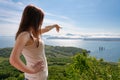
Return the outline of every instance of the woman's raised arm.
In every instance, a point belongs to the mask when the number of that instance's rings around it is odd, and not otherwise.
[[[57,24],[52,24],[54,25],[49,25],[39,31],[41,34],[45,33],[53,29],[54,28],[56,28],[56,30],[58,33],[61,27]]]

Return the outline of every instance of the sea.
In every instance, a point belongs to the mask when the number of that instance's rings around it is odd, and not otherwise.
[[[42,38],[45,44],[46,45],[57,46],[72,47],[82,48],[87,50],[90,51],[89,55],[97,58],[98,59],[104,58],[103,59],[105,60],[103,61],[112,62],[120,62],[120,41],[106,41],[94,40],[90,40],[74,39],[52,39]],[[15,36],[0,36],[0,48],[13,47],[15,42],[14,37]]]

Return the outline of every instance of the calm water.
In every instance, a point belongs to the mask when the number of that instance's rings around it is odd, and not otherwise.
[[[95,56],[97,58],[102,58],[106,61],[114,62],[118,62],[118,61],[120,58],[120,41],[92,41],[76,40],[68,40],[54,39],[55,40],[51,39],[44,39],[45,44],[55,46],[68,46],[77,47],[89,50],[91,51],[90,55],[93,56]],[[0,37],[0,48],[9,47],[13,47],[14,43],[14,37]]]

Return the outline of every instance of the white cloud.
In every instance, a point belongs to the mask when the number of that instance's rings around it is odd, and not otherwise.
[[[25,5],[21,2],[17,2],[18,5]]]
[[[54,17],[63,19],[70,20],[70,18],[62,15],[63,16],[59,15],[56,15],[51,13],[45,12],[46,15]]]
[[[0,32],[0,36],[1,34],[4,35],[15,35],[17,28],[18,28],[21,17],[21,16],[23,9],[26,6],[21,2],[14,2],[11,0],[0,0],[0,29],[1,27]],[[90,31],[88,27],[87,29],[85,28],[83,27],[85,26],[80,27],[82,26],[76,25],[75,21],[68,17],[63,15],[53,14],[54,13],[45,12],[46,18],[45,16],[44,22],[43,26],[44,24],[44,26],[52,24],[59,24],[62,28],[59,34],[56,31],[55,33],[55,29],[47,33],[47,34],[58,35],[64,35],[68,33],[77,34],[78,37],[78,35],[82,36],[80,35],[85,36],[94,36],[92,37],[96,36],[102,37],[107,36],[102,34],[104,33],[101,33],[99,34],[98,33],[94,34],[86,33],[88,31]],[[112,33],[107,33],[109,34],[112,36],[118,36],[116,35],[112,35],[110,34]],[[95,33],[92,29],[91,32],[92,33],[92,32]],[[96,34],[97,34],[98,34],[97,36]]]
[[[13,26],[14,26],[14,28],[18,27],[20,20],[22,12],[24,5],[22,2],[14,2],[11,0],[1,0],[0,3],[1,4],[0,7],[0,14],[1,12],[0,19],[1,23],[0,21],[0,27],[2,26],[2,31],[1,29],[0,32],[1,33],[5,35],[14,34],[16,34],[12,32],[14,32],[13,30],[15,29],[11,29],[11,31],[9,30],[7,34],[5,30],[5,28],[3,28],[4,27],[6,27],[6,29],[10,29],[9,28],[9,26]],[[73,33],[78,33],[80,31],[79,27],[76,26],[74,22],[75,22],[75,21],[66,16],[62,15],[53,14],[48,12],[45,12],[45,14],[47,17],[46,19],[45,17],[44,24],[44,25],[57,24],[59,24],[62,28],[61,32],[60,33],[60,34]],[[49,35],[49,33],[53,34],[51,33],[55,34],[55,30],[54,32],[53,30],[48,33]],[[8,24],[9,22],[9,25],[8,27]],[[1,24],[5,24],[3,25]]]
[[[0,29],[1,27],[0,31],[0,35],[6,36],[7,35],[15,35],[16,32],[18,27],[22,12],[22,11],[24,4],[21,2],[14,2],[11,0],[0,0],[0,15],[1,13],[0,18]]]
[[[23,8],[24,4],[21,2],[15,2],[11,0],[0,0],[0,4],[3,5],[0,7],[4,7],[3,6],[7,8],[10,8],[19,9]]]
[[[0,29],[1,27],[0,32],[0,36],[14,36],[18,28],[18,25],[14,24],[9,24],[5,23],[7,24],[0,24]]]
[[[11,0],[1,0],[0,3],[1,4],[3,5],[0,6],[0,10],[1,16],[0,14],[0,19],[1,23],[0,21],[0,26],[2,29],[1,31],[0,29],[0,34],[6,35],[15,34],[14,32],[17,32],[12,30],[16,30],[17,26],[18,27],[20,20],[22,12],[22,11],[24,4],[20,2],[14,2]],[[53,17],[53,19],[45,18],[44,24],[47,25],[48,25],[56,23],[60,25],[60,26],[64,28],[61,30],[62,35],[63,34],[68,32],[67,31],[69,32],[72,30],[69,30],[75,26],[72,24],[74,22],[69,18],[67,17],[62,15],[58,15],[46,12],[45,11],[46,16],[51,17]],[[56,32],[51,31],[50,33],[53,33],[51,32],[55,33]],[[10,27],[11,25],[12,29],[11,30]],[[6,31],[6,29],[9,29],[9,30]]]
[[[7,22],[14,23],[15,23],[15,24],[19,22],[21,15],[19,12],[15,11],[10,11],[6,10],[8,11],[2,10],[0,10],[1,15],[0,16],[0,20],[4,22],[4,24]]]
[[[15,22],[18,21],[20,19],[22,10],[23,9],[23,5],[22,2],[14,2],[11,0],[1,0],[0,3],[0,11],[1,15],[0,16],[0,20],[6,21],[5,20],[8,22],[8,21],[13,22],[17,23]]]
[[[62,28],[60,33],[62,34],[71,33],[78,33],[79,32],[79,28],[74,24],[72,23],[74,22],[70,22],[68,19],[68,21],[63,19],[62,20],[48,19],[44,19],[44,25],[57,24],[59,24]],[[54,32],[53,31],[53,33],[54,33]]]

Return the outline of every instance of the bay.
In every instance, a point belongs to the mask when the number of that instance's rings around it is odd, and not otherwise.
[[[88,41],[84,40],[80,40],[79,38],[79,40],[63,39],[49,39],[43,38],[44,42],[46,45],[59,46],[72,47],[76,47],[86,49],[90,51],[90,56],[93,56],[97,58],[98,59],[102,58],[106,61],[111,62],[118,62],[118,61],[120,58],[120,41],[92,41],[86,40]],[[0,48],[11,47],[15,46],[14,45],[14,43],[15,41],[13,36],[0,36]]]

